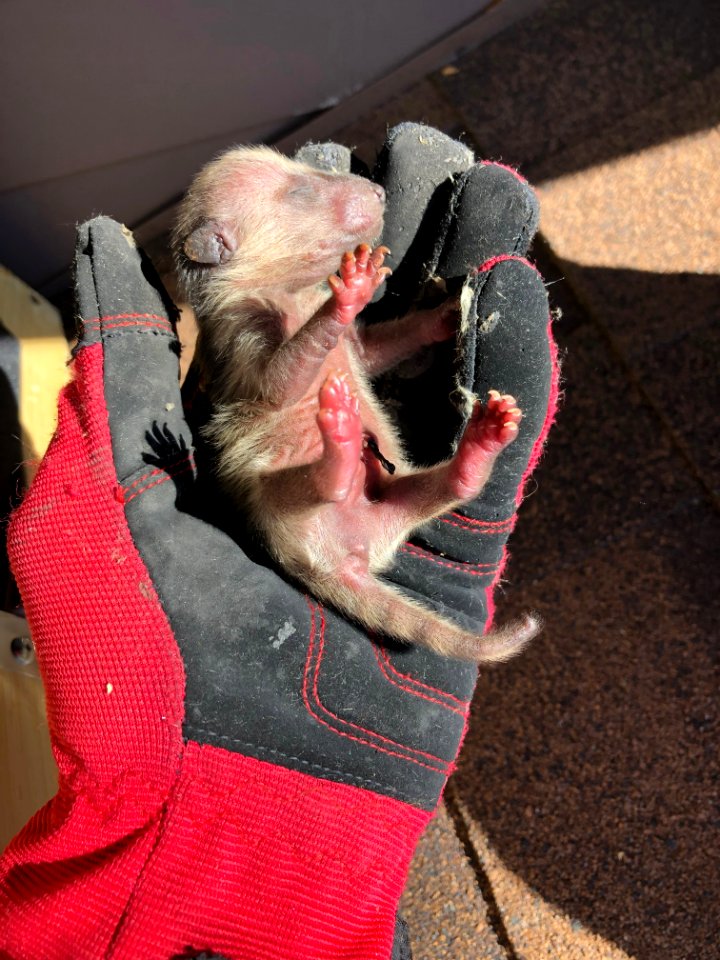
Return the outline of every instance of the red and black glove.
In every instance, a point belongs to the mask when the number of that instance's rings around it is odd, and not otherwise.
[[[173,311],[150,265],[123,227],[103,217],[79,229],[76,288],[82,329],[69,384],[60,396],[58,429],[31,489],[11,521],[10,551],[45,684],[49,725],[59,772],[59,792],[28,824],[0,859],[0,957],[15,960],[159,960],[201,956],[251,960],[388,960],[393,949],[397,906],[415,844],[436,806],[464,733],[475,668],[369,637],[291,585],[240,546],[244,538],[194,458],[194,438],[184,418],[178,385]],[[534,201],[528,189],[513,173],[467,164],[468,175],[453,196],[439,257],[459,257],[469,242],[456,227],[478,211],[472,178],[499,174],[506,186],[489,191],[485,200],[491,254],[477,253],[477,229],[469,229],[476,263],[484,263],[464,294],[477,321],[459,337],[462,360],[455,387],[513,392],[525,412],[519,438],[504,452],[482,500],[428,525],[403,549],[393,575],[408,591],[477,626],[484,621],[525,476],[537,458],[549,421],[557,383],[544,286],[535,270],[520,258]],[[425,208],[448,173],[438,162],[449,141],[434,132],[426,156],[436,161],[413,210],[403,212],[393,199],[393,186],[411,180],[416,159],[404,127],[392,132],[384,163],[389,199],[388,230],[404,215],[412,235],[432,235]],[[431,406],[444,444],[451,443],[458,415],[441,404],[454,385],[437,377]],[[407,378],[403,409],[412,415],[412,378]]]

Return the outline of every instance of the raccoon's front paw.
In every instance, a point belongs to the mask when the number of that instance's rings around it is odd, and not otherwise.
[[[339,276],[333,275],[327,278],[333,292],[338,319],[345,325],[352,323],[356,316],[370,301],[375,291],[392,271],[382,265],[389,250],[382,246],[373,249],[367,244],[362,244],[353,252],[349,251],[344,254],[340,265]]]

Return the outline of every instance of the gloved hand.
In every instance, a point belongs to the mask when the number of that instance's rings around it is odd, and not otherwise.
[[[475,679],[475,668],[368,637],[240,549],[241,533],[195,461],[193,436],[184,418],[177,380],[177,346],[170,305],[152,269],[123,227],[102,217],[79,229],[76,288],[82,329],[69,384],[60,396],[58,429],[32,487],[11,522],[10,551],[45,684],[49,725],[59,772],[59,792],[28,824],[0,859],[0,957],[18,960],[97,958],[164,960],[202,955],[250,960],[387,960],[392,950],[396,909],[416,841],[432,814],[459,749]],[[402,244],[391,240],[398,270],[386,298],[399,304],[425,271],[457,279],[467,310],[458,341],[460,365],[453,373],[451,352],[422,376],[433,380],[421,407],[415,378],[384,387],[409,420],[408,441],[433,433],[431,448],[450,445],[463,415],[441,399],[453,389],[485,393],[490,386],[515,394],[525,413],[520,435],[503,454],[481,500],[430,524],[402,551],[393,575],[407,590],[476,625],[485,620],[524,479],[540,451],[554,401],[555,369],[544,286],[535,270],[520,258],[534,229],[534,202],[527,186],[502,167],[474,166],[464,148],[427,129],[405,124],[391,133],[381,168],[388,193],[387,233],[402,227],[417,246],[402,258]],[[457,153],[455,189],[444,194],[449,144]],[[477,263],[482,269],[466,284],[463,275]]]

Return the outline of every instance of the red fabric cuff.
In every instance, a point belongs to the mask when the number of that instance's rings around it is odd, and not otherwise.
[[[160,818],[133,836],[94,855],[52,864],[16,865],[7,878],[0,914],[0,956],[24,960],[106,957],[118,960],[157,960],[207,951],[240,960],[388,960],[392,948],[395,914],[415,845],[431,814],[386,797],[210,747],[190,743],[186,746],[178,779]]]

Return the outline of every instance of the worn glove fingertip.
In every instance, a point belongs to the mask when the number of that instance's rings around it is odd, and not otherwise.
[[[460,277],[492,258],[504,255],[525,256],[539,224],[539,205],[533,189],[515,170],[501,164],[482,161],[458,177],[448,215],[449,220],[446,230],[440,233],[431,266],[432,272],[445,279]]]
[[[417,241],[417,235],[432,197],[439,185],[471,167],[474,162],[473,153],[468,147],[433,128],[422,124],[407,122],[398,125],[390,130],[372,177],[386,189],[387,201],[383,241],[392,251],[388,264],[395,270],[400,266],[411,245]]]
[[[376,294],[372,308],[365,315],[370,321],[381,320],[407,312],[428,274],[427,265],[432,259],[441,223],[447,211],[455,177],[473,166],[475,158],[470,148],[432,127],[412,122],[405,122],[391,128],[371,177],[386,190],[386,208],[382,242],[391,249],[386,263],[394,271],[386,286],[381,303],[375,304],[380,295]]]
[[[330,141],[317,143],[313,142],[308,142],[298,149],[294,155],[294,159],[316,169],[331,173],[350,173],[353,163],[353,159],[350,149],[343,145]]]
[[[477,502],[463,508],[462,512],[482,520],[505,519],[513,513],[522,496],[522,488],[539,457],[557,408],[559,389],[559,372],[557,350],[552,334],[548,296],[542,276],[527,259],[515,256],[500,256],[484,265],[467,280],[468,294],[464,316],[458,334],[455,400],[469,416],[471,399],[483,397],[492,389],[513,395],[523,413],[519,435],[499,456],[490,479]]]
[[[171,334],[177,310],[168,296],[152,263],[137,245],[131,232],[125,226],[106,216],[99,216],[78,226],[75,260],[75,291],[78,317],[81,325],[77,350],[101,340],[103,330],[122,330],[121,325],[132,326],[132,321],[154,323]]]
[[[175,330],[176,311],[153,265],[127,228],[108,217],[102,216],[89,221],[78,229],[76,261],[76,294],[81,330],[75,353],[96,345],[102,345],[102,381],[117,475],[121,481],[141,469],[158,453],[153,436],[173,434],[173,451],[180,445],[188,449],[193,443],[184,421],[179,388],[179,344]]]

